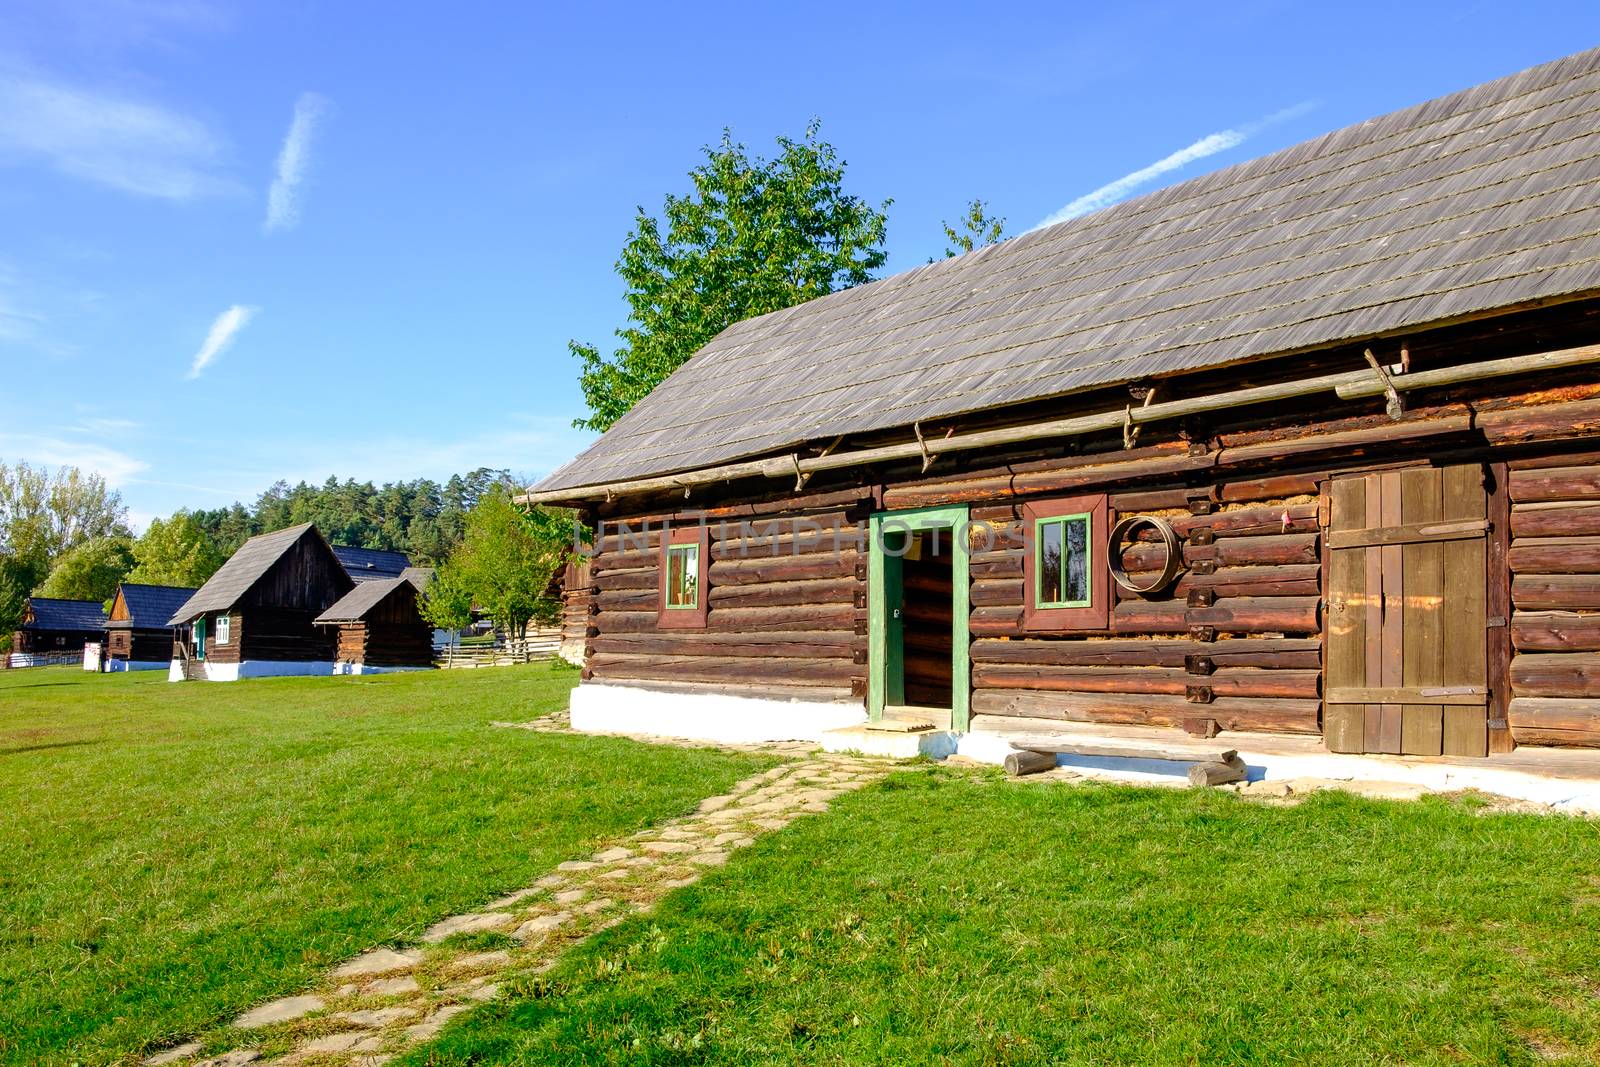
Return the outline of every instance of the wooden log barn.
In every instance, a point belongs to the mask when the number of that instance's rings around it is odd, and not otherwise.
[[[576,725],[727,738],[816,737],[861,723],[934,727],[962,752],[979,751],[978,738],[1079,730],[1179,741],[1229,733],[1309,760],[1337,753],[1454,761],[1456,783],[1480,760],[1540,772],[1573,759],[1549,746],[1600,747],[1600,49],[1428,102],[1060,224],[728,327],[578,457],[529,490],[523,500],[578,507],[594,533],[583,680],[571,700]]]
[[[107,671],[122,671],[169,669],[176,632],[168,620],[196,593],[196,589],[124,582],[119,584],[112,600],[105,624],[104,664]]]
[[[336,634],[333,673],[358,675],[433,668],[433,629],[420,613],[420,597],[435,574],[431,568],[405,568],[398,577],[357,582],[353,589],[314,620],[319,626],[331,628]]]
[[[8,667],[26,667],[59,662],[82,656],[86,644],[101,640],[105,623],[105,610],[100,602],[35,596],[26,599],[19,629],[13,633],[11,650],[6,660]]]
[[[168,620],[175,628],[169,679],[231,680],[270,675],[330,675],[334,670],[335,634],[314,620],[353,589],[356,584],[313,523],[307,523],[251,538]]]

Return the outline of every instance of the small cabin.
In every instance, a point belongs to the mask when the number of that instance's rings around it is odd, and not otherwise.
[[[106,618],[102,604],[96,601],[35,597],[26,600],[21,626],[13,635],[9,667],[24,667],[64,661],[82,655],[85,645],[102,639]]]
[[[168,669],[176,630],[168,621],[198,590],[190,588],[132,583],[120,583],[114,596],[105,626],[105,666],[108,671],[122,671]]]
[[[342,545],[331,545],[332,550],[351,578],[357,583],[398,578],[411,565],[408,556],[403,552]]]
[[[427,568],[407,568],[397,577],[357,582],[356,587],[318,617],[315,622],[337,634],[333,673],[355,675],[429,669],[433,666],[433,629],[420,613],[420,596],[435,572]]]
[[[169,673],[171,679],[229,680],[274,675],[331,675],[335,648],[334,635],[315,620],[357,585],[314,524],[308,523],[251,538],[168,620],[176,628]]]
[[[1118,738],[1167,751],[1218,736],[1274,776],[1360,774],[1445,782],[1444,766],[1555,774],[1600,768],[1600,730],[1600,144],[1600,48],[1394,113],[1068,221],[727,327],[578,456],[520,499],[575,508],[592,533],[582,681],[570,697],[574,727],[731,740],[809,738],[851,749],[916,732],[924,748],[993,761],[1019,742],[1062,754]]]

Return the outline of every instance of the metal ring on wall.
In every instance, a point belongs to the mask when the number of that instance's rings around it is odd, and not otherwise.
[[[1107,541],[1108,566],[1113,580],[1123,589],[1137,595],[1146,596],[1160,592],[1171,584],[1182,564],[1182,554],[1175,529],[1164,519],[1156,516],[1130,515],[1120,518],[1110,531]],[[1143,586],[1135,585],[1122,566],[1123,542],[1130,531],[1141,525],[1147,525],[1156,531],[1165,550],[1165,561],[1153,584]]]

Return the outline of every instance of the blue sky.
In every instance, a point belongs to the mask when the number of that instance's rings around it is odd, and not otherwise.
[[[1363,119],[1600,43],[1600,3],[1552,2],[948,5],[569,5],[170,0],[7,0],[0,20],[0,459],[96,467],[121,489],[137,524],[175,509],[247,501],[276,479],[439,477],[485,464],[539,476],[586,443],[569,421],[582,412],[568,337],[608,343],[624,312],[613,264],[638,204],[655,209],[725,126],[760,153],[816,116],[847,162],[849,190],[879,202],[890,197],[890,272],[942,253],[941,223],[979,195],[1021,231],[1069,208],[1075,212],[1239,161]]]

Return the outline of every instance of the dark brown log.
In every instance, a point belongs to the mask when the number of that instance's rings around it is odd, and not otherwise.
[[[1182,640],[1078,640],[1046,639],[1004,640],[982,638],[973,642],[969,655],[973,664],[1030,664],[1072,666],[1154,666],[1184,668],[1189,656],[1204,655],[1211,660],[1214,668],[1239,667],[1315,670],[1319,664],[1319,641],[1315,639],[1236,639],[1207,644]]]
[[[1600,436],[1600,401],[1586,400],[1578,402],[1527,407],[1515,407],[1494,411],[1481,411],[1476,418],[1476,426],[1490,443],[1495,445],[1516,444],[1547,440]]]
[[[1581,747],[1600,747],[1600,700],[1592,697],[1563,699],[1549,698],[1517,697],[1510,702],[1508,713],[1511,730],[1518,744]]]
[[[1103,694],[977,689],[971,699],[973,714],[1059,720],[1167,726],[1176,727],[1195,714],[1195,707],[1179,696]],[[1225,730],[1252,730],[1313,735],[1319,733],[1319,701],[1254,698],[1224,698],[1206,707],[1205,711]]]
[[[1514,646],[1519,652],[1551,652],[1600,651],[1600,615],[1584,616],[1515,612],[1512,622],[1512,638]]]
[[[623,610],[643,611],[656,609],[660,596],[657,589],[644,589],[603,590],[593,596],[593,600],[601,612]]]
[[[1008,753],[1004,760],[1004,766],[1007,773],[1014,778],[1047,771],[1057,766],[1056,754],[1021,750]]]
[[[1269,476],[1255,479],[1231,480],[1218,487],[1218,499],[1226,503],[1234,503],[1277,500],[1293,496],[1314,495],[1318,492],[1317,482],[1320,475],[1312,474],[1294,474]]]
[[[1318,633],[1319,600],[1314,597],[1261,597],[1257,598],[1223,598],[1210,608],[1189,608],[1181,602],[1155,602],[1125,601],[1117,604],[1112,613],[1112,630],[1119,633],[1186,633],[1191,625],[1210,626],[1223,633],[1279,632],[1284,633]]]
[[[1128,514],[1185,507],[1192,495],[1203,490],[1181,487],[1138,492],[1128,492],[1112,494],[1109,498],[1110,506],[1120,514]]]
[[[1600,502],[1590,504],[1568,503],[1551,506],[1537,504],[1516,506],[1511,512],[1511,532],[1514,537],[1600,536]]]
[[[1042,691],[1185,695],[1195,679],[1178,668],[1146,668],[1090,667],[1013,664],[977,664],[971,670],[975,687],[999,689],[1033,689]],[[1274,670],[1243,668],[1217,672],[1204,680],[1214,696],[1247,696],[1315,699],[1319,694],[1319,674],[1315,671]]]
[[[602,634],[590,642],[594,651],[602,653],[626,653],[660,655],[739,656],[771,656],[789,658],[851,658],[856,648],[865,648],[865,642],[848,630],[821,631],[758,631],[737,633],[702,631],[678,631]]]
[[[1512,582],[1512,598],[1514,607],[1519,610],[1600,610],[1600,575],[1517,575]]]
[[[974,608],[969,617],[969,633],[974,636],[1000,636],[1023,634],[1022,621],[1022,606],[1011,606]]]
[[[1014,522],[1019,518],[1018,505],[1011,503],[997,505],[975,506],[970,509],[969,516],[972,521],[988,523],[1003,523]]]
[[[709,594],[711,608],[713,612],[723,607],[749,607],[850,602],[858,588],[864,584],[852,577],[844,578],[775,582],[736,586],[712,587]]]
[[[1176,599],[1186,598],[1192,591],[1205,590],[1218,597],[1317,596],[1320,592],[1320,567],[1316,564],[1292,564],[1276,566],[1248,567],[1225,567],[1208,574],[1191,571],[1181,576],[1164,594]],[[1138,585],[1147,585],[1157,572],[1132,572],[1129,577]],[[1117,587],[1117,595],[1123,599],[1134,599],[1140,596]]]
[[[1247,773],[1245,766],[1237,757],[1230,763],[1218,762],[1196,763],[1189,767],[1187,776],[1190,786],[1200,788],[1210,787],[1245,780]]]
[[[649,568],[620,570],[598,570],[593,574],[592,581],[595,587],[603,591],[623,589],[655,589],[659,582],[659,572],[654,566]]]
[[[1514,541],[1508,554],[1509,566],[1514,573],[1545,574],[1589,574],[1600,573],[1600,538],[1555,537],[1551,538],[1519,538]]]
[[[1011,551],[983,553],[969,558],[969,574],[973,579],[1007,577],[1019,578],[1023,574],[1024,562],[1023,552],[1019,549]]]
[[[1318,532],[1317,504],[1313,502],[1277,506],[1256,506],[1202,515],[1182,515],[1172,517],[1169,521],[1175,531],[1187,537],[1195,529],[1208,528],[1215,537],[1225,537]],[[1141,531],[1141,539],[1154,540],[1156,535],[1151,531]]]
[[[1464,413],[1394,420],[1359,429],[1282,438],[1257,444],[1223,448],[1218,463],[1228,465],[1267,461],[1281,461],[1290,457],[1329,452],[1360,456],[1368,455],[1375,450],[1391,449],[1402,443],[1434,439],[1443,436],[1468,433],[1472,428],[1472,415]]]
[[[780,684],[847,684],[858,668],[847,660],[790,658],[757,655],[736,657],[645,655],[614,653],[597,653],[588,657],[587,664],[596,678],[695,681],[722,681],[749,683],[768,681]]]
[[[1068,457],[1053,461],[1051,467],[951,481],[901,486],[885,490],[884,503],[886,508],[897,509],[976,501],[988,501],[1007,497],[1062,492],[1208,469],[1216,463],[1211,454],[1194,456],[1164,445],[1160,453],[1143,458],[1105,462],[1107,455]]]
[[[1600,451],[1572,451],[1568,445],[1557,445],[1555,451],[1544,451],[1540,454],[1520,456],[1506,460],[1506,465],[1511,471],[1548,467],[1563,467],[1593,465],[1600,465]]]
[[[1222,538],[1209,545],[1186,543],[1183,547],[1184,563],[1191,564],[1200,560],[1213,560],[1218,567],[1289,564],[1316,564],[1319,559],[1319,536],[1315,533]],[[1130,572],[1159,570],[1164,558],[1164,549],[1160,545],[1140,543],[1127,546],[1122,556],[1123,568]]]
[[[713,588],[719,585],[744,585],[769,582],[796,581],[827,578],[854,577],[857,561],[864,558],[851,549],[837,554],[830,552],[772,558],[724,559],[713,562],[708,575]]]
[[[1510,492],[1513,504],[1550,501],[1579,501],[1600,499],[1600,465],[1588,466],[1556,467],[1510,471]]]
[[[974,606],[1022,605],[1023,601],[1023,583],[1021,578],[1004,578],[1000,579],[982,579],[972,583],[970,594],[970,603]]]
[[[1600,691],[1600,654],[1591,653],[1539,654],[1522,653],[1512,657],[1510,673],[1513,697],[1588,697]]]

